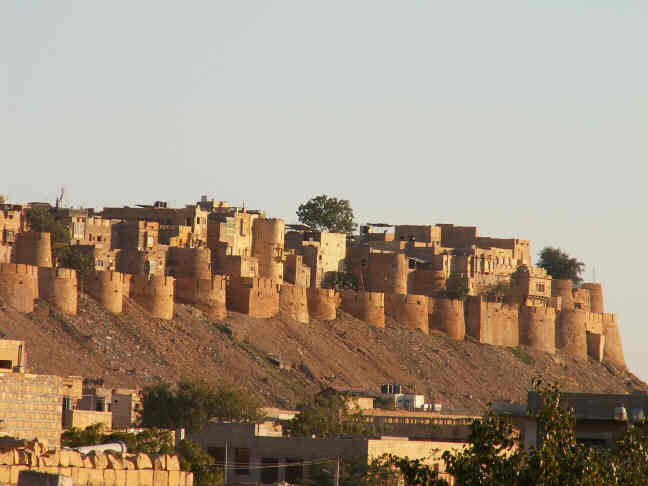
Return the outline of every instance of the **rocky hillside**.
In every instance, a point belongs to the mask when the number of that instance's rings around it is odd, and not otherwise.
[[[41,300],[32,314],[22,315],[6,307],[0,307],[0,337],[25,339],[29,372],[104,378],[106,386],[146,385],[160,379],[173,382],[183,377],[202,378],[210,382],[226,381],[235,383],[256,394],[268,405],[290,407],[328,386],[378,390],[381,383],[411,384],[431,401],[442,403],[446,409],[482,411],[489,401],[524,401],[533,377],[540,376],[549,381],[558,381],[566,391],[627,393],[635,389],[647,390],[648,386],[626,370],[588,360],[581,360],[559,353],[554,356],[523,347],[512,349],[479,344],[471,341],[457,342],[436,331],[428,336],[407,330],[390,320],[385,329],[376,328],[341,312],[333,322],[313,321],[307,326],[285,318],[257,319],[232,312],[226,321],[212,321],[192,307],[177,304],[173,322],[154,319],[131,299],[125,299],[124,313],[118,317],[109,314],[89,297],[82,294],[77,317],[63,316]]]

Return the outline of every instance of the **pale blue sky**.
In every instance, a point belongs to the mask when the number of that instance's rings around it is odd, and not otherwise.
[[[297,204],[321,192],[350,199],[360,222],[377,220],[420,224],[444,222],[478,226],[483,235],[530,238],[534,254],[546,245],[558,246],[588,263],[586,278],[591,279],[593,265],[604,284],[607,311],[618,312],[627,361],[634,372],[648,380],[648,327],[646,322],[648,261],[641,256],[646,239],[646,163],[648,152],[648,5],[641,1],[426,1],[243,1],[219,2],[109,1],[7,1],[0,2],[0,191],[14,201],[53,200],[58,187],[65,187],[69,204],[89,206],[120,205],[164,199],[177,206],[197,200],[201,194],[267,210],[270,215],[293,221]]]

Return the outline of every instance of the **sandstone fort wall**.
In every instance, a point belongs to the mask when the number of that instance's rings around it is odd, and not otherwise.
[[[587,312],[577,309],[564,309],[559,314],[556,325],[556,347],[576,357],[587,358],[587,343],[586,326]]]
[[[604,313],[604,307],[602,285],[599,283],[584,283],[582,288],[589,290],[591,301],[591,312],[598,313]]]
[[[429,331],[428,312],[428,297],[419,295],[409,294],[385,294],[385,313],[392,316],[396,320],[407,328],[412,330],[416,329],[420,330],[427,335]]]
[[[618,325],[615,314],[604,314],[603,322],[604,348],[604,359],[618,366],[624,367],[626,366],[622,349],[622,345]]]
[[[222,275],[215,275],[208,278],[181,277],[175,279],[175,299],[180,302],[192,305],[214,319],[224,319],[227,317],[226,296],[227,278]]]
[[[247,314],[253,317],[266,318],[272,317],[278,314],[279,310],[279,297],[278,284],[274,279],[260,278],[240,278],[232,277],[229,281],[227,289],[227,306],[229,310],[242,313]]]
[[[32,265],[42,267],[52,267],[51,234],[46,232],[34,232],[30,231],[17,234],[15,244],[15,262],[18,263]]]
[[[174,277],[159,276],[133,275],[131,282],[131,295],[136,302],[144,307],[154,317],[169,320],[173,319],[174,307]]]
[[[166,265],[169,270],[172,270],[173,274],[176,278],[187,278],[210,279],[212,274],[211,265],[211,251],[206,248],[193,248],[169,247],[167,254],[167,261]]]
[[[556,313],[554,309],[549,307],[543,307],[521,306],[519,312],[519,343],[525,345],[553,354],[555,354],[555,331]]]
[[[340,308],[355,317],[361,320],[378,327],[385,327],[385,298],[383,293],[373,292],[357,292],[348,290],[340,292],[340,300],[341,298]]]
[[[78,294],[77,275],[75,270],[67,268],[58,268],[38,267],[38,281],[39,297],[53,305],[60,311],[68,315],[76,315],[78,306]]]
[[[336,311],[339,300],[339,295],[333,290],[313,287],[309,287],[307,290],[309,312],[311,317],[318,320],[334,320],[336,317]]]
[[[110,312],[114,314],[120,314],[123,309],[123,299],[125,283],[124,284],[125,277],[123,273],[108,271],[93,271],[90,275],[86,284],[86,292]]]
[[[281,315],[285,316],[305,324],[309,323],[309,314],[307,292],[306,288],[284,283],[281,285],[280,292],[279,307]]]
[[[0,299],[3,303],[12,307],[22,313],[28,313],[34,311],[34,298],[38,296],[38,272],[37,267],[29,265],[5,263],[0,263]]]
[[[470,336],[482,343],[507,346],[517,346],[519,343],[519,310],[518,306],[499,302],[490,302],[480,297],[470,297],[466,300],[465,309],[466,333]]]
[[[428,297],[429,307],[429,327],[447,334],[452,338],[456,340],[463,340],[466,332],[464,301],[442,298]]]

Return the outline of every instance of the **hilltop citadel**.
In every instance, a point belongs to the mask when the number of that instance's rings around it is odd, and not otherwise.
[[[100,213],[89,209],[55,208],[43,203],[15,204],[0,201],[0,300],[24,313],[32,312],[35,298],[45,299],[65,314],[76,315],[79,289],[77,271],[54,266],[50,233],[32,232],[25,214],[30,207],[44,207],[69,229],[70,244],[91,256],[95,267],[82,289],[113,314],[122,313],[123,296],[130,296],[156,318],[173,319],[175,302],[190,304],[215,319],[226,319],[228,310],[266,319],[281,314],[302,322],[335,319],[337,308],[373,325],[384,328],[386,314],[413,331],[440,331],[459,341],[467,336],[481,343],[506,346],[526,345],[553,354],[558,348],[572,355],[625,366],[616,315],[604,312],[602,286],[598,283],[588,283],[573,289],[571,281],[552,279],[545,270],[531,265],[529,240],[480,237],[476,228],[450,225],[395,225],[393,233],[384,231],[381,225],[363,225],[358,237],[315,231],[302,225],[286,225],[282,219],[267,218],[263,211],[235,207],[203,197],[199,202],[175,210],[163,202],[135,207],[106,207]],[[444,297],[448,280],[459,277],[467,283],[470,295],[463,301]],[[511,294],[507,300],[486,298],[482,289],[498,282],[510,284]],[[358,290],[333,289],[337,274],[352,273]]]

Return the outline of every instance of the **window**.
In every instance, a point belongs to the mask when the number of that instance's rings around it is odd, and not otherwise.
[[[536,290],[539,292],[544,292],[545,290],[545,284],[543,283],[536,283]]]
[[[416,261],[412,259],[409,259],[408,264],[408,268],[411,269],[415,269],[416,267]]]
[[[10,360],[0,360],[0,369],[12,369],[12,361]]]
[[[234,460],[235,464],[234,469],[237,475],[249,476],[250,472],[249,473],[250,450],[249,448],[235,448],[234,455]]]

